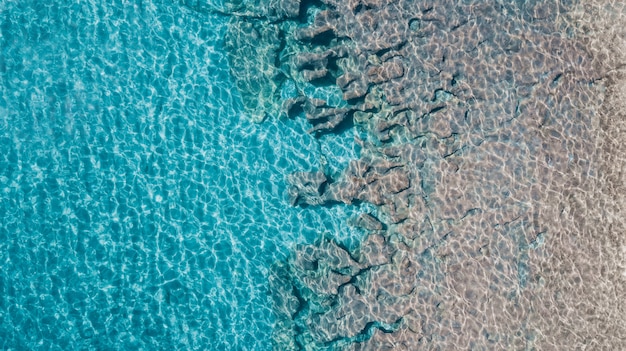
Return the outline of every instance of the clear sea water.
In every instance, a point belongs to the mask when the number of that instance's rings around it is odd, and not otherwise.
[[[347,218],[363,209],[342,207],[290,208],[285,196],[285,174],[318,168],[321,150],[334,151],[330,161],[338,168],[358,153],[350,134],[317,140],[306,133],[306,121],[271,118],[261,125],[247,121],[237,93],[233,88],[222,40],[229,18],[191,11],[176,1],[118,0],[26,0],[22,1],[0,0],[0,350],[108,350],[123,349],[269,350],[274,318],[268,296],[267,277],[271,264],[285,257],[294,244],[314,241],[321,232],[328,231],[351,247],[362,234],[344,224]]]

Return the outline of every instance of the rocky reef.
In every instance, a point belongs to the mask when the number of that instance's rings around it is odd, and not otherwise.
[[[619,349],[626,346],[625,306],[616,302],[626,298],[623,241],[625,230],[623,204],[625,149],[619,141],[625,135],[623,102],[626,59],[624,48],[626,10],[618,5],[568,2],[523,2],[368,0],[272,1],[263,11],[237,18],[229,40],[234,75],[248,110],[260,121],[268,114],[309,120],[312,134],[332,133],[348,121],[368,136],[354,140],[362,146],[361,154],[335,180],[321,170],[307,170],[288,176],[291,205],[324,205],[365,202],[380,206],[378,212],[350,220],[352,224],[366,229],[369,234],[354,253],[325,236],[316,244],[297,247],[288,262],[277,263],[270,279],[278,318],[275,340],[277,350],[551,349]],[[304,94],[307,84],[338,88],[343,102],[337,104]],[[285,80],[293,81],[296,87],[290,95],[280,91]]]

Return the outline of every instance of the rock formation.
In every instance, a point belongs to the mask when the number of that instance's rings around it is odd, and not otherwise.
[[[618,236],[624,233],[623,199],[625,151],[618,141],[624,134],[623,113],[613,95],[623,94],[626,32],[624,6],[584,4],[536,1],[493,3],[481,1],[325,0],[299,3],[299,11],[283,0],[286,10],[271,12],[279,23],[260,29],[253,24],[239,24],[239,35],[254,35],[274,43],[263,48],[256,70],[264,74],[237,78],[244,95],[263,97],[248,105],[251,111],[270,111],[291,118],[307,118],[313,133],[331,133],[348,120],[367,133],[360,155],[334,180],[320,171],[305,170],[290,176],[288,192],[292,205],[368,202],[379,206],[379,213],[356,218],[350,222],[371,231],[357,251],[350,252],[325,236],[316,244],[297,247],[287,263],[278,263],[271,278],[278,319],[275,336],[276,350],[557,349],[620,349],[626,347],[625,306],[614,304],[625,297],[624,259]],[[305,85],[310,83],[338,88],[343,102],[338,104],[303,95]],[[283,100],[277,98],[277,71],[296,82],[298,93]],[[605,20],[606,28],[590,20],[589,10]],[[601,31],[613,33],[611,37],[598,37]],[[264,90],[275,98],[265,100]],[[235,40],[234,47],[247,47]]]

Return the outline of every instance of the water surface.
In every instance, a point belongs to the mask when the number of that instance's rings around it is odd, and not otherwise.
[[[171,1],[31,1],[0,1],[0,265],[0,349],[44,350],[95,349],[166,349],[269,350],[274,317],[268,302],[267,277],[272,263],[285,258],[293,244],[314,241],[323,231],[330,231],[349,244],[362,234],[345,226],[345,221],[357,208],[290,208],[284,194],[286,173],[318,167],[321,149],[329,147],[307,134],[305,121],[271,119],[257,126],[244,117],[237,93],[232,86],[222,40],[228,17],[196,12]],[[336,162],[346,162],[357,153],[350,142],[334,149]]]

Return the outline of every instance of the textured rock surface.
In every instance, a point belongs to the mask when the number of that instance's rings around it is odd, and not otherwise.
[[[354,226],[362,228],[370,231],[383,230],[384,226],[377,218],[371,215],[366,213],[361,213],[358,217],[351,219],[350,224]]]
[[[300,204],[319,205],[324,203],[325,199],[323,198],[325,186],[327,182],[327,179],[323,172],[320,171],[313,173],[300,172],[289,175],[287,180],[290,186],[288,190],[289,200],[292,205]]]
[[[625,299],[624,198],[626,152],[624,148],[624,87],[626,61],[625,8],[611,4],[540,2],[508,3],[388,0],[321,0],[307,24],[285,34],[299,51],[277,64],[299,84],[316,79],[341,89],[345,107],[302,96],[286,101],[283,107],[288,116],[303,114],[312,125],[311,132],[331,132],[348,119],[366,133],[359,160],[355,160],[332,182],[321,173],[299,173],[290,177],[292,203],[315,205],[366,201],[379,206],[380,226],[366,219],[359,224],[374,230],[353,254],[326,238],[317,244],[296,248],[291,260],[277,269],[282,286],[274,291],[279,320],[276,331],[276,349],[414,350],[419,349],[624,349],[626,345]]]
[[[284,79],[284,74],[274,64],[283,41],[283,33],[276,24],[268,24],[264,21],[252,19],[247,21],[233,21],[229,26],[225,40],[225,44],[229,54],[229,60],[232,76],[241,96],[245,111],[254,122],[261,122],[269,116],[278,115],[280,110],[280,87]]]

